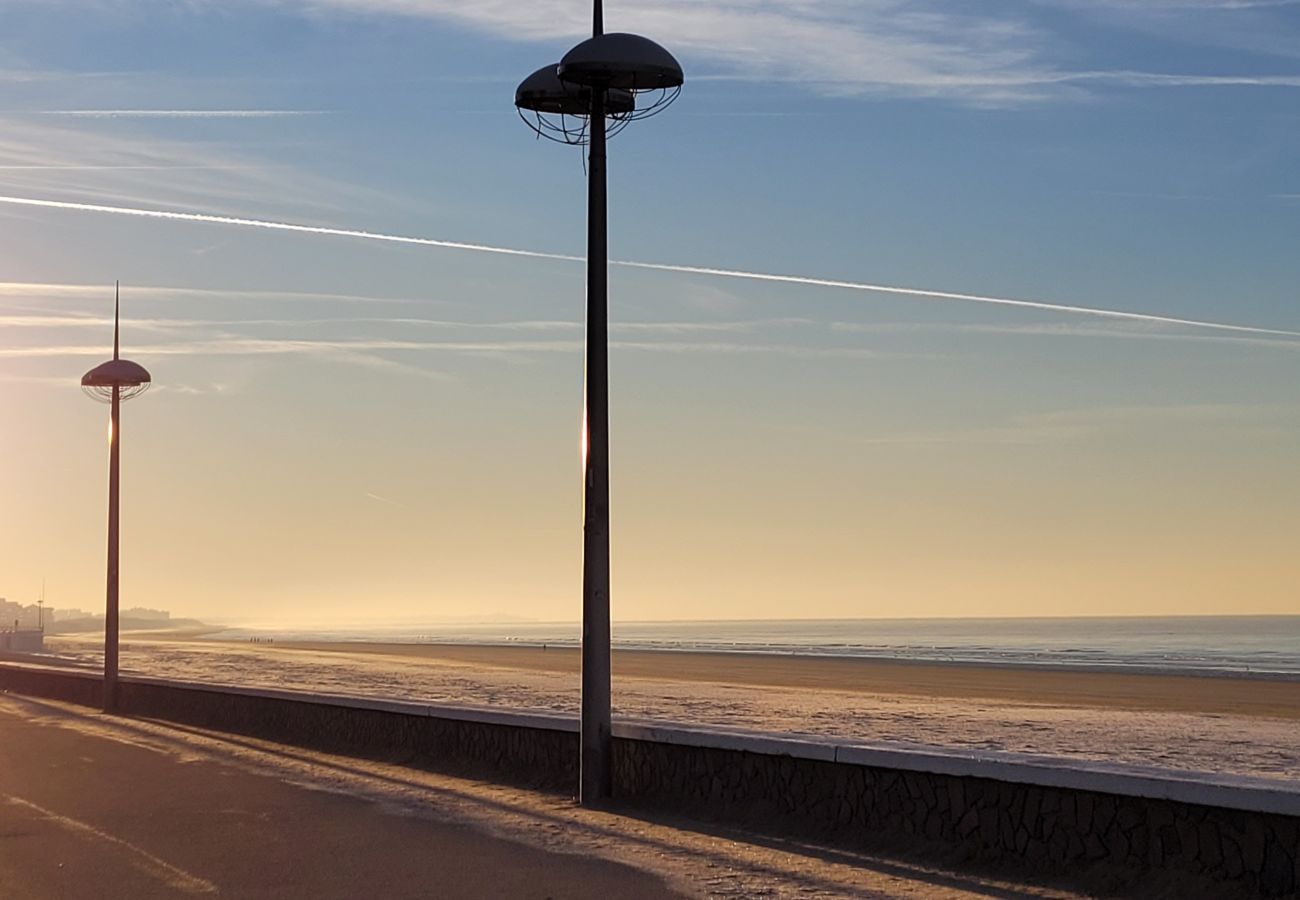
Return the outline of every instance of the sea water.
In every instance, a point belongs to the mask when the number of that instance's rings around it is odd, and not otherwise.
[[[614,646],[629,649],[758,653],[866,658],[922,662],[948,662],[1176,672],[1185,674],[1242,675],[1300,678],[1300,616],[1246,616],[1238,617],[1186,617],[754,620],[615,622],[613,628]],[[328,629],[235,629],[217,636],[235,639],[256,634],[284,640],[339,640],[538,646],[571,646],[580,643],[581,625],[573,623],[412,624]]]

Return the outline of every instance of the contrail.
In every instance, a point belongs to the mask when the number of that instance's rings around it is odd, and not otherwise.
[[[1129,311],[964,293],[892,286],[868,283],[684,265],[611,260],[611,265],[629,268],[880,293],[917,298],[947,300],[1116,319],[1154,324],[1180,326],[1232,332],[1300,338],[1300,331],[1259,327],[1141,313]],[[15,205],[256,228],[453,249],[518,257],[573,262],[586,261],[582,256],[374,232],[216,215],[27,198],[0,195],[0,203]]]
[[[425,238],[385,234],[361,230],[343,229],[234,217],[168,211],[4,196],[0,196],[0,203],[46,208],[105,213],[148,218],[261,228],[289,232],[355,238],[396,243],[438,247],[532,258],[582,262],[586,257]]]
[[[962,293],[881,285],[798,276],[769,274],[691,266],[623,261],[611,261],[616,265],[627,267],[732,278],[856,290],[913,297],[970,302],[1112,318],[1158,324],[1184,326],[1227,331],[1290,337],[1300,337],[1300,331],[1266,328],[1164,316],[1127,311]]]

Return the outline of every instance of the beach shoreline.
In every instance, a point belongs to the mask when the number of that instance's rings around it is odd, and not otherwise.
[[[988,700],[1028,705],[1184,712],[1300,720],[1300,679],[1272,676],[1098,669],[1094,667],[901,660],[873,658],[715,651],[614,649],[611,659],[615,678],[930,698]],[[578,647],[347,641],[276,641],[265,646],[288,652],[365,655],[428,660],[457,666],[577,675],[581,668]],[[248,648],[248,643],[210,640],[203,642]]]
[[[1070,761],[1268,778],[1292,783],[1300,765],[1300,683],[1294,681],[1123,673],[754,653],[614,650],[612,709],[616,718],[710,728],[984,754],[1006,752]],[[576,717],[580,707],[580,652],[574,646],[490,646],[462,644],[219,638],[166,639],[156,633],[122,635],[122,674],[171,680]],[[102,638],[51,639],[49,656],[92,673],[102,662]]]

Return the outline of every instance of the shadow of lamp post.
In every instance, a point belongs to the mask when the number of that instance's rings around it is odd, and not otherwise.
[[[152,377],[143,367],[134,362],[119,357],[119,297],[115,287],[113,358],[92,369],[81,378],[82,389],[92,398],[110,404],[109,440],[110,450],[104,670],[104,710],[111,713],[117,706],[119,620],[119,509],[120,481],[120,403],[140,395],[150,387]]]
[[[609,540],[607,314],[606,139],[636,120],[655,115],[677,98],[683,81],[682,68],[667,50],[645,37],[622,33],[604,34],[602,1],[594,0],[593,37],[572,48],[557,65],[541,67],[518,86],[515,102],[521,117],[540,136],[563,143],[588,147],[587,319],[583,445],[583,487],[584,511],[581,733],[579,800],[584,806],[598,803],[611,795]]]

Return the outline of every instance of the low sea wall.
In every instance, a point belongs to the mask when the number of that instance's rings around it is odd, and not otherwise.
[[[1300,891],[1300,785],[1051,761],[1031,757],[899,749],[639,722],[614,723],[614,788],[619,802],[733,824],[772,834],[806,836],[857,849],[930,844],[947,858],[1017,863],[1035,871],[1075,876],[1099,870],[1117,892],[1165,875],[1210,896],[1288,896]],[[132,678],[120,680],[120,712],[319,749],[556,790],[571,790],[577,781],[578,723],[569,717]],[[92,674],[0,663],[0,689],[93,706],[100,702],[100,679]]]
[[[103,695],[102,680],[100,676],[83,672],[61,671],[36,666],[0,661],[0,691],[31,695],[69,702],[81,705],[95,706],[101,704]]]

